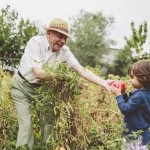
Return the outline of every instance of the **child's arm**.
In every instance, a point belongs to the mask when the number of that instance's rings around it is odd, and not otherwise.
[[[125,102],[124,98],[123,100],[123,95],[121,93],[120,89],[118,89],[114,87],[111,86],[112,90],[112,92],[115,96],[116,94],[116,98],[118,106],[122,114],[127,115],[138,109],[140,106],[141,108],[142,99],[143,99],[141,94],[137,92],[132,95],[131,97],[127,98],[127,102]]]

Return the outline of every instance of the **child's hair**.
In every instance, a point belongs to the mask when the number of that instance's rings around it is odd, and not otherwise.
[[[128,75],[130,76],[135,75],[140,83],[145,87],[143,88],[147,88],[150,89],[150,60],[141,60],[131,65],[128,70]]]

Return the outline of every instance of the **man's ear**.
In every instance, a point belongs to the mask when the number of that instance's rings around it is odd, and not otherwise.
[[[48,35],[50,35],[50,30],[47,30],[46,33]]]

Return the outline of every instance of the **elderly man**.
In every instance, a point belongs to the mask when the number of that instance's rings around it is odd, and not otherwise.
[[[65,61],[68,67],[72,69],[87,80],[94,83],[99,85],[104,88],[108,91],[110,91],[110,86],[111,82],[102,79],[89,70],[84,68],[76,59],[70,50],[65,44],[69,36],[68,29],[68,23],[61,19],[57,18],[52,20],[48,28],[46,28],[46,35],[42,36],[35,36],[30,39],[26,46],[25,51],[21,59],[20,64],[18,71],[14,76],[12,83],[12,94],[16,107],[18,117],[19,129],[16,147],[27,144],[30,149],[32,149],[34,140],[31,117],[31,102],[36,95],[35,88],[41,84],[38,83],[42,80],[51,80],[54,74],[50,73],[47,79],[46,73],[44,67],[47,63],[51,67],[56,61],[60,63]]]

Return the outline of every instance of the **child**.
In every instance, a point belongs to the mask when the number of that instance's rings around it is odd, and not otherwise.
[[[121,94],[121,90],[120,88],[118,89],[112,85],[112,92],[115,96],[116,94],[116,98],[118,105],[118,106],[121,112],[124,116],[124,123],[127,129],[128,130],[123,132],[123,140],[125,144],[126,150],[148,150],[148,144],[150,141],[150,60],[141,60],[135,63],[129,68],[128,73],[130,77],[130,81],[132,85],[135,90],[131,92],[131,94],[128,98],[127,102],[125,102],[122,95]],[[133,133],[137,133],[138,130],[140,134],[137,137],[133,136]]]

